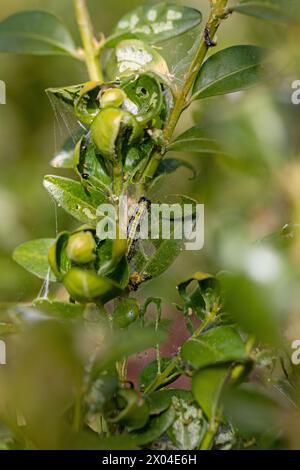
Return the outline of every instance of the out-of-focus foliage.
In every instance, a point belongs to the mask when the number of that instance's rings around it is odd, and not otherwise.
[[[10,365],[0,369],[0,390],[1,445],[5,448],[91,448],[128,449],[149,446],[154,442],[160,447],[185,449],[202,448],[299,448],[299,366],[292,363],[292,342],[300,338],[298,279],[300,256],[299,222],[300,210],[299,124],[300,106],[292,103],[293,83],[300,78],[298,10],[287,11],[285,2],[274,0],[252,2],[244,0],[235,8],[236,12],[221,28],[217,48],[204,65],[194,87],[195,102],[185,113],[167,150],[169,154],[157,171],[150,193],[152,199],[158,200],[176,190],[204,203],[206,210],[206,242],[202,252],[181,254],[181,247],[164,241],[155,245],[156,252],[146,263],[142,252],[136,261],[143,276],[132,281],[136,287],[150,276],[164,276],[145,285],[137,295],[138,301],[118,299],[111,316],[115,329],[113,334],[103,308],[64,302],[67,293],[55,285],[50,292],[50,300],[40,300],[29,306],[2,306],[0,334],[5,335]],[[128,267],[122,246],[99,246],[96,254],[95,206],[104,201],[94,189],[100,181],[105,190],[110,189],[111,175],[97,171],[93,152],[79,146],[76,155],[59,151],[66,135],[73,132],[70,113],[58,114],[54,139],[52,113],[43,89],[85,82],[87,78],[80,63],[67,58],[1,56],[1,77],[7,84],[7,104],[0,108],[1,124],[0,223],[0,290],[3,301],[31,301],[41,287],[11,261],[11,251],[17,244],[33,238],[40,239],[34,244],[23,244],[14,254],[20,265],[48,281],[47,250],[40,249],[63,228],[69,230],[60,235],[49,259],[52,270],[65,285],[74,301],[108,300],[120,294],[129,281]],[[126,15],[115,31],[113,26],[129,9],[142,3],[112,0],[108,6],[90,1],[96,29],[112,35],[111,42],[122,40],[118,47],[140,49],[142,40],[151,43],[167,38],[130,31]],[[175,86],[179,88],[194,50],[192,46],[199,31],[198,27],[154,49],[150,68],[158,77],[169,72],[164,83],[164,98],[173,73]],[[142,306],[141,299],[154,293],[167,305],[175,303],[191,335],[174,357],[161,357],[159,345],[164,338],[160,299],[149,299],[157,308],[156,317],[147,316],[148,303]],[[138,379],[142,396],[132,387],[119,387],[115,364],[120,378],[124,372],[124,358],[155,347],[156,361],[146,366]],[[112,161],[117,159],[117,137],[109,127],[96,145],[98,151]],[[61,208],[89,227],[81,229],[91,240],[91,249],[78,255],[76,244],[69,245],[71,238],[78,235],[78,229]],[[65,169],[64,177],[48,176],[43,184],[59,206],[49,203],[40,182],[54,153],[58,153],[54,166]],[[71,2],[53,2],[46,7],[67,20],[68,29],[77,40],[75,24],[69,14]],[[270,49],[267,80],[250,90],[242,91],[260,81],[259,48]],[[14,0],[4,7],[3,16],[34,5],[45,8],[45,2],[27,2]],[[108,78],[129,73],[115,56],[108,61]],[[192,379],[191,392],[177,390],[175,381],[181,374]],[[187,22],[178,24],[178,33],[196,25],[201,16],[194,13]],[[82,151],[95,178],[87,183],[81,165]],[[141,131],[132,119],[128,125],[133,141]],[[190,4],[207,14],[207,1],[196,0]],[[128,173],[137,167],[136,155],[129,154]],[[81,182],[71,182],[69,168],[74,168]],[[97,118],[95,136],[99,135],[103,115]],[[119,130],[124,119],[127,110],[118,115]],[[6,43],[5,34],[0,32],[0,49]],[[194,167],[198,176],[189,180],[190,169]],[[165,108],[156,123],[158,128],[165,116]],[[242,51],[236,43],[253,44]],[[163,108],[146,109],[157,116]],[[76,112],[83,109],[77,95]],[[94,270],[81,271],[82,262]],[[150,45],[143,45],[143,52],[153,51]],[[49,295],[47,281],[41,295]],[[164,271],[180,255],[170,270]],[[174,388],[171,392],[164,387],[171,384]],[[103,270],[96,278],[95,268]]]

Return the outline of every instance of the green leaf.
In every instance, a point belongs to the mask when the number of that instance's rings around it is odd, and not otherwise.
[[[38,299],[33,303],[33,307],[52,317],[57,318],[64,319],[83,318],[85,308],[81,305],[53,300],[45,299]]]
[[[82,136],[84,132],[82,129],[75,135],[77,136],[72,136],[67,139],[63,146],[56,154],[51,161],[50,164],[54,168],[73,169],[76,165],[75,152],[76,143]]]
[[[140,40],[132,39],[130,40],[125,40],[119,43],[112,53],[107,63],[106,70],[108,77],[112,80],[118,79],[124,77],[130,76],[135,73],[140,72],[155,72],[158,76],[167,77],[169,73],[167,64],[163,57],[157,52],[157,50]]]
[[[201,272],[197,272],[193,276],[182,282],[177,286],[178,292],[184,303],[183,311],[185,315],[188,315],[190,309],[196,314],[198,318],[203,320],[206,312],[206,295],[207,291],[213,291],[217,290],[217,281],[215,277],[209,274]],[[194,281],[196,282],[196,287],[192,290],[187,290]]]
[[[241,0],[238,4],[232,7],[231,10],[234,11],[261,19],[280,23],[284,23],[297,20],[299,13],[299,0],[289,0],[288,2],[285,0]]]
[[[91,188],[87,192],[79,182],[66,178],[51,175],[44,178],[44,186],[57,203],[59,207],[61,207],[76,219],[81,222],[90,224],[96,226],[100,216],[97,216],[97,207],[102,204],[108,202],[104,194]]]
[[[202,14],[197,10],[192,8],[180,6],[175,4],[163,2],[156,5],[152,5],[142,6],[125,15],[119,22],[111,37],[107,38],[106,47],[112,47],[123,38],[136,37],[148,43],[155,43],[163,41],[179,35],[193,28],[202,22]]]
[[[145,366],[141,373],[139,377],[139,382],[141,390],[145,390],[147,387],[149,385],[154,381],[157,375],[158,371],[158,364],[156,359],[155,361],[151,362]],[[161,372],[165,372],[164,371],[168,366],[173,359],[172,357],[168,358],[164,357],[162,358],[161,359]],[[180,375],[180,371],[177,371],[178,375],[174,377],[174,375],[169,383],[171,383],[176,380],[176,378]],[[167,386],[167,383],[163,384]],[[176,369],[174,372],[176,373]]]
[[[176,158],[166,158],[161,161],[156,173],[154,177],[155,180],[159,179],[163,176],[170,174],[174,172],[178,169],[181,168],[185,168],[191,171],[193,176],[189,179],[194,179],[196,176],[196,172],[193,166],[193,165],[186,161]]]
[[[219,142],[213,139],[205,133],[205,131],[200,126],[196,126],[191,128],[179,136],[172,142],[167,146],[167,151],[184,152],[192,152],[204,154],[218,154],[225,155],[225,152],[223,151]]]
[[[189,391],[178,389],[165,389],[163,390],[156,391],[148,395],[145,395],[145,399],[147,403],[149,410],[150,415],[158,415],[167,409],[171,404],[173,396],[184,400],[187,402],[193,402],[193,394]]]
[[[225,326],[220,326],[207,331],[200,336],[189,340],[182,346],[181,353],[182,359],[190,363],[194,367],[199,369],[207,366],[235,361],[244,361],[247,357],[245,346],[240,336],[233,327]]]
[[[228,373],[228,369],[221,367],[215,367],[211,368],[206,368],[202,370],[195,375],[192,380],[192,392],[195,398],[204,412],[210,421],[214,416],[215,416],[218,408],[220,396]]]
[[[165,433],[172,424],[175,418],[175,409],[171,406],[167,411],[156,417],[151,419],[148,424],[144,429],[140,431],[135,433],[131,433],[132,438],[136,444],[142,446],[150,443],[156,440]]]
[[[257,46],[239,45],[228,48],[220,51],[208,58],[202,67],[195,82],[192,94],[192,100],[201,99],[235,92],[249,88],[260,82],[264,77],[264,68],[263,61],[265,54],[265,50]]]
[[[0,52],[39,55],[70,55],[76,58],[76,47],[70,34],[60,20],[50,13],[43,11],[25,11],[14,14],[3,20],[0,24]]]
[[[152,239],[155,250],[153,254],[149,256],[146,263],[143,268],[142,273],[143,276],[153,278],[161,275],[170,267],[183,250],[187,238],[187,234],[183,235],[182,233],[176,234],[175,231],[180,229],[179,224],[174,224],[172,220],[172,215],[170,215],[170,239],[164,238]],[[194,209],[197,203],[195,200],[183,195],[175,195],[175,199],[172,203],[169,198],[166,202],[168,202],[171,210],[173,203],[175,208],[179,206],[183,207],[184,204],[188,204],[192,206],[193,210],[192,216],[194,216]],[[181,212],[182,221],[184,222],[183,212]],[[194,229],[194,225],[193,223],[191,228]],[[191,233],[188,235],[192,235],[192,231]]]
[[[172,399],[172,404],[175,410],[175,419],[168,431],[168,435],[176,447],[176,449],[183,450],[192,450],[197,449],[207,429],[207,424],[202,412],[195,402],[193,403],[187,403],[184,399],[180,399],[175,396]]]
[[[55,241],[54,239],[37,239],[39,240],[30,241],[23,244],[16,248],[13,254],[13,259],[20,265],[28,271],[38,277],[42,279],[49,279],[51,281],[55,282],[56,280],[55,276],[50,272],[50,267],[48,261],[48,253],[49,249]]]

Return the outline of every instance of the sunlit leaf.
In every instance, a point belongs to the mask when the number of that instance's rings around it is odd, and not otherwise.
[[[97,207],[102,204],[107,202],[106,198],[102,193],[91,188],[87,192],[79,182],[66,178],[55,176],[46,176],[44,180],[44,186],[57,203],[59,207],[61,207],[76,219],[84,223],[88,223],[96,227],[99,218],[97,215]]]
[[[148,43],[156,43],[169,39],[185,32],[198,25],[202,19],[201,13],[195,9],[170,3],[163,2],[156,5],[150,5],[142,6],[125,15],[119,22],[112,35],[107,40],[106,47],[112,47],[121,40],[130,37],[136,37]]]
[[[13,254],[13,259],[20,265],[28,271],[38,277],[42,279],[48,279],[52,281],[56,280],[54,276],[50,271],[50,267],[48,261],[48,253],[50,246],[54,244],[55,239],[37,239],[39,240],[30,241],[23,244],[16,248]]]
[[[60,20],[50,13],[43,11],[23,11],[15,14],[3,20],[0,24],[0,52],[39,55],[67,55],[76,56],[76,47],[70,34]]]
[[[261,81],[264,77],[264,62],[265,53],[264,49],[256,46],[242,45],[230,47],[220,51],[208,58],[202,67],[195,82],[192,94],[192,100],[201,99],[224,94],[231,93],[250,88]]]

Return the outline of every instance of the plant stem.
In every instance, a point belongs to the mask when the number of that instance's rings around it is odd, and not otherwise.
[[[210,46],[207,44],[205,31],[210,33],[209,34],[212,41],[223,19],[227,16],[228,12],[226,8],[228,0],[210,0],[211,5],[211,9],[208,21],[200,39],[199,47],[187,73],[185,82],[182,89],[177,98],[168,123],[164,131],[165,144],[167,145],[170,141],[181,115],[187,104],[187,99],[196,79],[200,69],[205,59]],[[151,158],[143,174],[142,181],[146,182],[153,177],[164,155],[161,153],[156,152]]]
[[[157,375],[153,382],[146,388],[145,393],[149,393],[155,391],[169,381],[171,376],[176,374],[173,374],[177,367],[179,363],[179,357],[175,356],[166,369],[162,373]],[[199,328],[194,332],[191,338],[195,338],[199,336],[207,327],[210,323],[214,321],[219,311],[219,302],[216,302],[207,317],[201,324]]]
[[[93,31],[93,28],[89,12],[87,6],[87,0],[73,0],[77,21],[79,28],[82,40],[84,50],[85,60],[89,75],[91,81],[103,82],[103,75],[101,66],[100,62],[99,51]]]

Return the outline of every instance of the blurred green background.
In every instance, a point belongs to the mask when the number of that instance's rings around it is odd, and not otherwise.
[[[292,27],[288,29],[240,15],[236,15],[225,22],[218,35],[218,47],[222,48],[237,44],[255,44],[271,47],[274,72],[269,82],[250,91],[229,96],[209,99],[193,105],[192,110],[183,116],[177,132],[183,131],[194,124],[201,124],[223,142],[225,147],[236,155],[236,164],[232,165],[212,156],[185,155],[197,168],[197,178],[190,182],[188,170],[180,170],[154,190],[154,197],[167,192],[188,194],[205,204],[205,219],[206,241],[203,251],[183,253],[171,269],[160,279],[146,286],[142,294],[163,295],[166,301],[177,301],[175,286],[181,279],[198,270],[215,272],[239,263],[243,243],[254,242],[280,229],[287,223],[298,222],[300,188],[300,167],[298,162],[300,107],[291,104],[292,82],[300,78],[299,49],[300,31]],[[15,246],[30,239],[56,236],[55,208],[42,186],[43,175],[56,172],[49,167],[49,162],[66,133],[62,122],[56,123],[53,111],[44,90],[49,87],[63,86],[85,81],[87,76],[83,66],[68,58],[46,58],[0,55],[0,78],[7,84],[7,104],[0,106],[0,286],[0,297],[2,302],[28,301],[37,295],[42,283],[25,272],[12,261],[11,255]],[[22,9],[46,9],[62,18],[79,42],[71,0],[13,0],[6,2],[1,0],[0,19]],[[143,2],[139,0],[110,0],[109,2],[90,0],[89,4],[96,31],[108,34],[121,15]],[[58,230],[65,229],[74,225],[72,220],[59,210],[58,215]],[[181,2],[198,8],[207,14],[207,0]],[[175,63],[186,53],[179,47],[172,50]],[[297,262],[297,254],[292,258]]]

